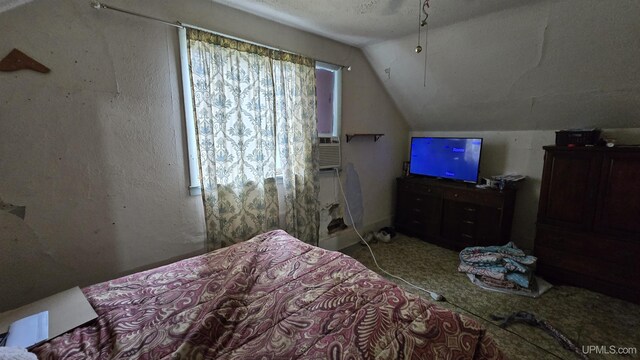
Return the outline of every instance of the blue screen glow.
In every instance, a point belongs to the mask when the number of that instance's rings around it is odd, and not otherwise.
[[[410,173],[414,175],[423,175],[472,182],[477,182],[482,143],[482,139],[458,138],[422,138],[414,137],[411,143]]]

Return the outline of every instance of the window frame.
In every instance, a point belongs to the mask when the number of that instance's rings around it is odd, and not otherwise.
[[[331,137],[340,138],[341,115],[342,101],[342,66],[316,61],[316,69],[320,69],[334,73],[333,105],[333,122],[332,133],[318,133],[318,137]]]
[[[179,42],[180,64],[183,98],[183,103],[187,149],[189,173],[189,177],[190,181],[188,189],[191,196],[198,196],[202,195],[200,170],[198,148],[197,144],[192,92],[191,87],[191,79],[189,71],[189,62],[187,42],[186,28],[178,28]]]
[[[195,123],[193,111],[193,100],[191,88],[191,80],[189,72],[189,63],[186,32],[186,28],[178,28],[181,78],[182,82],[183,103],[187,149],[189,173],[189,184],[188,191],[191,196],[199,196],[202,194],[201,181],[196,134]],[[333,103],[333,122],[332,133],[318,133],[318,137],[330,137],[339,139],[341,134],[342,96],[342,66],[316,61],[316,69],[320,69],[332,72],[334,76]],[[282,181],[280,170],[279,168],[276,177]]]

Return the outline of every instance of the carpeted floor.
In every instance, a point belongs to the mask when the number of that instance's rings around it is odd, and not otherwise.
[[[422,287],[435,291],[445,296],[447,302],[438,303],[452,310],[472,317],[482,323],[507,355],[512,359],[579,359],[576,355],[562,347],[542,330],[521,324],[512,325],[506,330],[499,327],[489,318],[489,314],[506,314],[518,311],[530,311],[540,318],[548,320],[581,347],[590,345],[605,346],[610,353],[610,346],[640,349],[640,306],[583,289],[569,286],[556,286],[537,299],[486,291],[472,284],[464,274],[457,272],[458,253],[414,238],[399,235],[390,243],[371,244],[380,265],[386,270]],[[342,251],[379,273],[366,246],[355,245]],[[588,355],[590,359],[623,359],[640,358],[640,353],[624,356],[616,354],[598,354],[592,351]],[[410,292],[416,293],[420,292],[391,278]],[[420,294],[429,299],[428,294]]]

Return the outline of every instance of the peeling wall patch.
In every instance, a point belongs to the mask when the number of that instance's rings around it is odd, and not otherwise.
[[[0,197],[0,211],[3,211],[16,216],[24,220],[26,212],[26,207],[24,206],[20,206],[7,203],[4,203]]]

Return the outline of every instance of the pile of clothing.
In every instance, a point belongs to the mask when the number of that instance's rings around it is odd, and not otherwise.
[[[518,248],[511,242],[503,246],[471,247],[463,249],[460,253],[460,258],[461,262],[457,270],[469,274],[471,281],[484,288],[506,292],[519,292],[526,293],[537,292],[536,280],[534,274],[534,270],[536,261],[536,257],[528,255]]]

